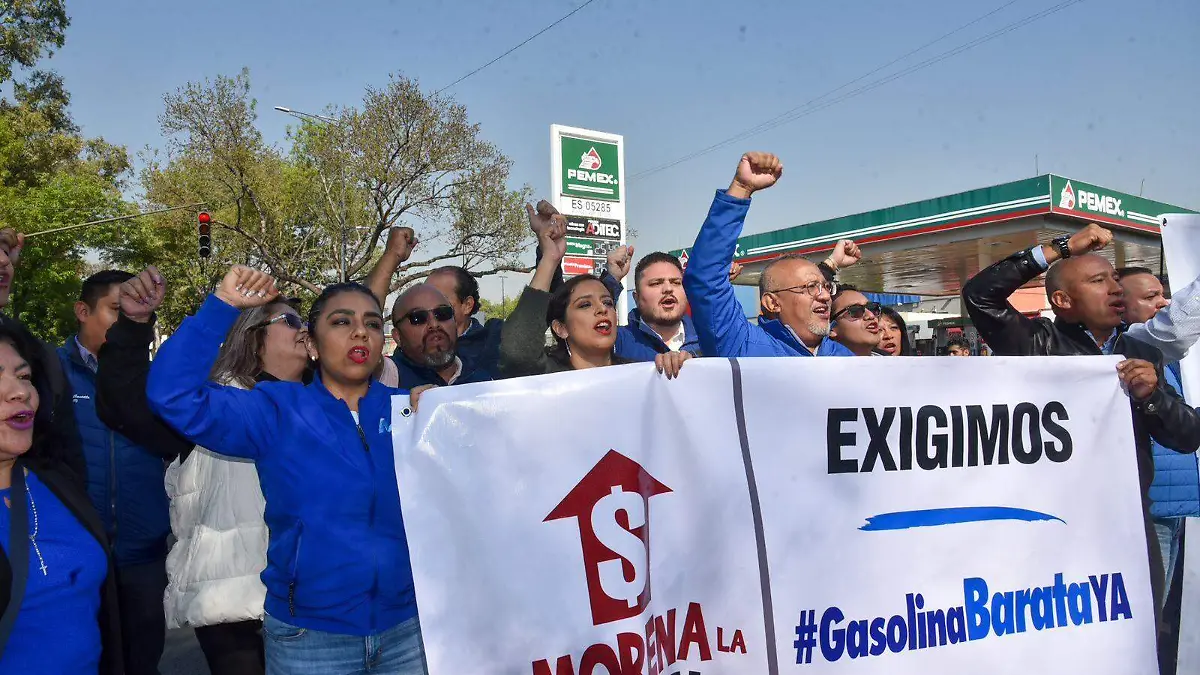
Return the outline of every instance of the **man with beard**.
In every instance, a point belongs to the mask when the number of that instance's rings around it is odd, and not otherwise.
[[[661,252],[654,252],[642,258],[634,269],[636,307],[628,314],[628,325],[619,327],[615,352],[621,358],[632,361],[653,361],[657,354],[681,351],[700,356],[699,338],[691,318],[687,315],[688,301],[683,286],[683,266],[675,256]],[[609,255],[608,271],[618,282],[628,271],[633,247],[620,247]]]
[[[706,355],[724,357],[757,356],[854,356],[847,348],[828,338],[831,296],[834,287],[817,265],[800,256],[788,255],[775,260],[764,269],[758,282],[764,315],[772,317],[755,325],[746,318],[729,279],[729,269],[754,191],[772,187],[782,174],[783,165],[774,154],[753,152],[742,155],[734,179],[726,191],[718,191],[694,245],[683,280],[687,296],[691,299],[692,315],[702,352]]]
[[[830,329],[829,336],[847,348],[856,356],[876,356],[882,335],[879,321],[882,311],[881,304],[869,300],[866,296],[852,287],[840,287],[833,299]]]
[[[1165,586],[1162,559],[1150,516],[1149,490],[1153,477],[1152,440],[1175,452],[1194,453],[1200,445],[1200,414],[1186,404],[1164,379],[1162,354],[1156,349],[1124,335],[1123,313],[1125,309],[1122,287],[1110,262],[1095,253],[1109,244],[1114,234],[1094,223],[1073,235],[1056,238],[1051,243],[1015,253],[979,272],[963,288],[964,305],[974,326],[997,356],[1122,355],[1127,358],[1117,365],[1118,376],[1129,397],[1132,410],[1137,462],[1142,492],[1151,581],[1155,599],[1160,597]],[[1021,287],[1040,276],[1046,270],[1045,290],[1055,316],[1054,320],[1027,317],[1009,303],[1008,298]]]
[[[406,290],[397,298],[392,315],[392,336],[398,347],[392,358],[398,369],[400,387],[410,390],[428,385],[441,386],[491,380],[491,375],[485,371],[472,368],[456,355],[458,332],[456,328],[454,309],[444,294],[431,284],[418,284]]]

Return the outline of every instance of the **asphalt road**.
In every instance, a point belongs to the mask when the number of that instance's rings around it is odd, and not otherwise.
[[[162,675],[211,675],[198,644],[191,629],[178,629],[167,632],[164,654],[159,669]]]

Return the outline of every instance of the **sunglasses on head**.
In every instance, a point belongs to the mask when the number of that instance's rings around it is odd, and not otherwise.
[[[436,322],[442,323],[450,321],[454,318],[454,312],[453,308],[447,305],[443,305],[430,309],[416,309],[412,310],[403,316],[402,319],[407,319],[411,325],[420,326],[429,322],[431,314]]]
[[[848,317],[855,320],[861,319],[869,311],[873,316],[878,317],[881,315],[882,306],[876,302],[867,302],[869,303],[851,305],[845,308],[833,315],[832,319],[836,320],[844,316]]]
[[[289,313],[285,313],[263,322],[258,325],[260,329],[282,321],[289,327],[295,330],[301,330],[307,327],[306,323],[296,314]]]

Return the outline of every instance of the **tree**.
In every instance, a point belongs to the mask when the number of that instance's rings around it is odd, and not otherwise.
[[[486,299],[480,299],[480,310],[485,317],[490,320],[494,318],[507,319],[514,310],[519,300],[519,296],[506,298],[499,302],[493,302]]]
[[[38,232],[132,212],[121,196],[122,176],[128,171],[129,161],[124,149],[99,139],[84,139],[68,115],[69,97],[58,75],[38,72],[14,88],[14,99],[0,102],[0,222],[30,235],[21,259],[8,312],[23,321],[38,336],[55,344],[63,341],[76,329],[72,306],[79,293],[79,281],[87,268],[88,252],[100,251],[100,262],[112,262],[108,252],[124,245],[128,249],[127,234],[137,227],[87,228],[43,235]]]
[[[357,280],[365,278],[390,227],[403,223],[413,226],[422,242],[419,259],[406,264],[395,288],[422,275],[425,268],[446,261],[463,261],[478,275],[524,268],[517,262],[529,235],[520,207],[529,190],[508,190],[510,162],[494,145],[482,140],[478,126],[469,123],[464,107],[438,96],[423,94],[415,82],[396,75],[383,89],[367,89],[361,107],[331,110],[332,122],[305,121],[290,131],[287,152],[266,144],[256,126],[256,103],[251,96],[249,72],[244,70],[238,75],[191,83],[164,97],[165,109],[159,122],[169,140],[163,156],[150,156],[141,178],[150,207],[204,201],[214,215],[214,267],[236,262],[263,267],[292,289],[311,295],[343,276]],[[170,214],[156,220],[164,232],[194,232],[194,228],[180,228],[188,214]],[[178,274],[189,266],[195,278],[194,237],[190,237],[191,258],[171,261]],[[188,247],[167,245],[182,252]]]
[[[65,10],[65,0],[5,0],[0,6],[0,83],[12,78],[15,65],[31,69],[41,58],[52,56],[54,49],[63,47],[65,39],[65,31],[70,22]]]

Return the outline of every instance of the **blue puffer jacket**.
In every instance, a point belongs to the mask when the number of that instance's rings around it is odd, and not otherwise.
[[[1200,470],[1197,463],[1198,457],[1196,453],[1185,454],[1173,451],[1160,445],[1156,442],[1152,442],[1153,457],[1155,472],[1149,495],[1152,502],[1150,510],[1152,516],[1163,518],[1200,516]],[[1168,384],[1178,392],[1183,392],[1177,369],[1179,364],[1173,363],[1163,370]]]
[[[136,565],[164,559],[167,552],[167,538],[170,533],[169,504],[164,482],[166,463],[163,458],[138,445],[103,424],[96,412],[96,376],[84,362],[73,336],[56,352],[73,391],[74,411],[87,468],[87,487],[89,496],[114,544],[115,559],[118,566]]]
[[[437,372],[430,368],[417,364],[405,356],[402,351],[398,350],[390,357],[397,366],[399,378],[399,386],[407,390],[426,385],[445,386],[447,384]],[[465,384],[490,381],[495,379],[491,372],[498,367],[498,360],[493,366],[492,370],[472,367],[472,362],[459,351],[458,357],[462,362],[463,368],[461,373],[453,384]]]
[[[684,276],[684,287],[692,309],[692,317],[703,354],[707,356],[730,357],[759,356],[809,356],[813,355],[786,326],[777,320],[762,321],[756,326],[746,319],[728,276],[729,268],[751,201],[730,196],[719,190],[694,244]],[[818,346],[815,356],[854,356],[846,347],[826,337]]]
[[[266,502],[265,519],[269,529],[268,558],[262,579],[267,589],[266,613],[299,627],[347,635],[372,636],[417,615],[413,583],[395,471],[390,427],[392,395],[405,393],[373,381],[359,404],[358,424],[346,403],[332,395],[317,376],[311,384],[264,382],[249,391],[208,383],[208,375],[221,343],[240,311],[210,295],[196,315],[186,319],[159,351],[151,370],[146,393],[156,414],[197,444],[226,455],[254,459]]]
[[[616,355],[629,361],[653,361],[657,354],[671,351],[658,333],[643,320],[639,311],[636,307],[628,314],[628,325],[619,327],[615,349]],[[685,314],[682,320],[685,340],[681,350],[689,352],[696,356],[700,356],[700,344],[696,329],[690,317]]]

